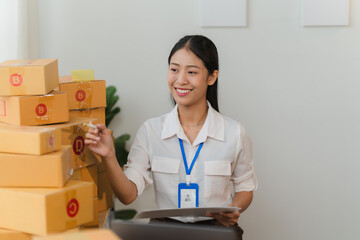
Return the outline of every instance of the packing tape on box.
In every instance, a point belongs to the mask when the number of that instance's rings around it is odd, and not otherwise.
[[[66,228],[74,228],[76,225],[77,227],[77,221],[78,220],[74,219],[77,215],[79,211],[80,207],[80,205],[76,197],[77,197],[76,190],[71,190],[65,193],[65,202],[66,212],[67,216],[71,219],[65,222]]]
[[[75,167],[75,163],[73,157],[72,153],[71,155],[71,149],[70,151],[66,151],[65,154],[66,161],[70,162],[71,163],[67,165],[66,172],[67,179],[69,179],[73,176]]]
[[[90,104],[92,103],[93,94],[93,90],[91,87],[90,82],[86,81],[81,81],[83,82],[77,82],[78,84],[77,90],[74,97],[78,104],[77,103],[77,108],[86,109],[86,108],[90,108]]]
[[[4,100],[0,100],[0,116],[2,116],[6,117],[6,101]]]
[[[27,60],[22,60],[12,65],[7,65],[10,67],[17,67],[31,65],[37,60],[35,59],[25,59]]]
[[[91,155],[90,157],[91,152],[87,147],[85,144],[85,136],[86,132],[83,128],[81,124],[77,126],[73,126],[72,131],[72,141],[73,151],[76,156],[75,159],[75,168],[79,168],[86,167],[87,165],[87,159],[85,158],[91,158]]]
[[[39,97],[38,105],[36,106],[34,110],[36,114],[36,120],[39,125],[42,124],[43,121],[47,121],[51,120],[52,113],[53,109],[53,104],[55,96],[52,94],[48,94]]]

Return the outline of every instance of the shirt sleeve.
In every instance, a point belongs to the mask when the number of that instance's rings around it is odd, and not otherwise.
[[[153,183],[152,179],[150,177],[150,164],[148,150],[148,140],[146,127],[146,123],[141,126],[136,135],[134,142],[131,147],[128,157],[128,161],[126,165],[124,165],[124,172],[128,179],[134,183],[137,187],[138,195],[141,195],[146,186]]]
[[[233,173],[231,179],[233,181],[234,187],[235,192],[248,191],[253,191],[257,189],[258,183],[253,163],[252,148],[252,142],[245,129],[240,125],[239,132],[238,137],[239,135],[237,146],[236,154],[236,159]]]

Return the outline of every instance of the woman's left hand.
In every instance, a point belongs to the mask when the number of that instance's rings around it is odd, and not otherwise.
[[[233,212],[229,213],[230,212],[212,213],[208,213],[207,216],[215,219],[223,225],[227,227],[232,226],[238,223],[238,220],[240,216],[240,212],[238,210],[237,212]],[[236,206],[231,204],[227,206]]]

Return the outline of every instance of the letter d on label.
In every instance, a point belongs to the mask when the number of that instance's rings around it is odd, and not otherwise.
[[[77,136],[79,137],[76,137],[73,143],[73,152],[77,155],[81,155],[83,152],[85,147],[84,138],[81,136]]]

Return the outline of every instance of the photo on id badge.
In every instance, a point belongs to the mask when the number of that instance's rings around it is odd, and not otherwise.
[[[180,183],[178,187],[178,208],[190,208],[197,207],[199,206],[198,197],[199,193],[199,189],[198,184],[194,183],[188,184],[188,185],[185,183]]]

